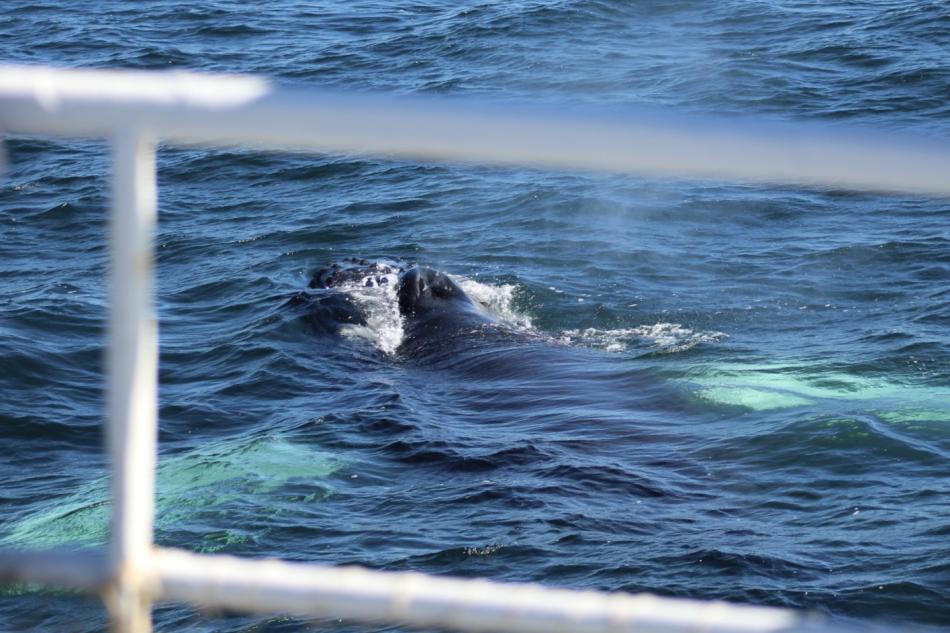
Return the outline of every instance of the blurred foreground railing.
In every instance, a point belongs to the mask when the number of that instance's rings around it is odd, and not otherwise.
[[[153,303],[153,236],[156,219],[155,145],[157,140],[200,145],[244,145],[283,150],[359,152],[398,157],[685,176],[714,177],[950,196],[950,149],[945,145],[839,132],[816,126],[769,126],[657,117],[619,118],[494,106],[454,100],[399,99],[276,90],[259,78],[162,73],[61,70],[0,66],[0,129],[19,134],[109,138],[112,144],[111,291],[107,369],[108,443],[112,461],[113,518],[110,547],[102,553],[0,553],[0,583],[29,582],[100,593],[109,607],[115,631],[139,633],[151,629],[150,605],[162,599],[237,610],[476,631],[541,633],[645,631],[671,633],[694,631],[763,633],[807,628],[811,621],[792,611],[639,595],[580,591],[349,568],[201,555],[156,548],[153,541],[154,483],[157,449],[157,337]]]

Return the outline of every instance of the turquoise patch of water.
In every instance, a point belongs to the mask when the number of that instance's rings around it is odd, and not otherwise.
[[[931,386],[892,381],[878,377],[864,377],[842,372],[795,364],[757,365],[744,365],[734,364],[705,368],[689,376],[689,382],[696,387],[695,394],[700,399],[718,405],[742,407],[754,411],[775,410],[808,405],[826,401],[865,401],[880,409],[882,418],[891,421],[926,419],[950,420],[950,390]]]
[[[257,498],[266,496],[291,480],[320,481],[321,494],[313,497],[325,496],[332,491],[323,481],[341,467],[341,460],[305,444],[278,437],[242,437],[160,459],[157,471],[156,490],[157,504],[155,526],[159,530],[184,523],[197,513],[236,500],[248,503],[260,503]],[[60,498],[42,502],[28,515],[16,521],[0,539],[1,544],[22,548],[47,548],[67,545],[90,546],[103,544],[107,539],[111,507],[107,478],[101,477]],[[205,535],[208,550],[216,550],[243,539],[238,533],[230,530],[216,530]]]

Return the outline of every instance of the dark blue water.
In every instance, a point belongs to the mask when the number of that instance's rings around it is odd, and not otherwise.
[[[159,155],[160,223],[157,240],[161,357],[158,543],[200,551],[304,560],[787,606],[899,624],[950,626],[950,201],[820,190],[397,162],[366,158],[164,148]],[[261,73],[286,84],[405,93],[443,93],[577,105],[587,103],[848,122],[950,138],[950,8],[941,2],[653,2],[361,3],[101,2],[94,5],[6,0],[0,13],[0,61]],[[0,461],[0,540],[5,547],[92,546],[104,543],[108,509],[102,445],[107,179],[105,144],[13,138],[5,142],[11,165],[0,187],[0,422],[5,450]],[[285,305],[319,267],[350,257],[413,263],[444,270],[490,307],[500,330],[474,332],[430,355],[405,354],[391,296],[379,289],[345,289],[368,316],[366,325],[330,335]],[[16,589],[0,597],[4,630],[101,630],[102,606],[86,598]],[[159,631],[336,629],[339,625],[205,613],[164,605],[155,611]]]

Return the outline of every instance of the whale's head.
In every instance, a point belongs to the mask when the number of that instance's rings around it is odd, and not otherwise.
[[[410,318],[419,317],[424,318],[434,311],[440,312],[451,306],[455,309],[476,308],[466,292],[446,274],[428,268],[416,267],[404,272],[401,276],[398,294],[400,312],[405,317]]]
[[[492,321],[489,315],[472,300],[461,287],[446,274],[427,268],[415,267],[402,273],[398,290],[399,311],[403,318],[405,337],[401,347],[403,352],[417,355],[431,353],[441,353],[446,347],[466,338],[473,329]]]
[[[460,285],[444,273],[425,267],[403,267],[397,261],[346,259],[316,271],[308,287],[315,292],[300,293],[287,302],[301,312],[317,332],[332,333],[380,328],[388,333],[395,326],[400,332],[399,351],[407,355],[441,354],[450,346],[456,346],[471,338],[470,334],[483,325],[495,322],[486,308],[470,298]],[[391,323],[392,315],[392,300],[399,304],[395,323]]]

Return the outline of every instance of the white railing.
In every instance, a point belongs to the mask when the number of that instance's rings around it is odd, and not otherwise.
[[[807,628],[811,620],[787,610],[614,593],[579,591],[328,566],[200,555],[153,546],[154,483],[157,452],[157,334],[153,305],[153,236],[156,218],[155,144],[158,139],[175,143],[211,145],[251,145],[268,149],[360,152],[399,157],[686,176],[717,177],[950,196],[950,150],[946,145],[837,131],[818,126],[765,126],[732,122],[620,117],[498,106],[453,100],[400,99],[278,90],[259,78],[189,74],[63,70],[0,66],[0,129],[19,134],[111,138],[113,153],[111,221],[111,304],[107,368],[108,444],[112,465],[113,519],[110,546],[104,553],[0,553],[0,581],[64,586],[102,594],[117,632],[148,632],[152,602],[164,600],[258,612],[280,612],[309,617],[498,632],[732,631],[754,633]]]

